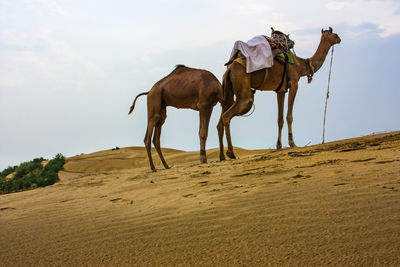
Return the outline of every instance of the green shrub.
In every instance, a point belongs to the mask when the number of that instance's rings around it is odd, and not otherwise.
[[[53,184],[59,180],[58,171],[62,169],[65,162],[65,157],[61,154],[57,154],[54,158],[47,163],[44,168],[42,165],[43,158],[36,158],[31,161],[22,163],[18,166],[13,167],[9,167],[2,172],[0,178],[0,193],[6,193],[16,191],[29,189]],[[14,177],[10,179],[4,178],[9,174],[15,171]]]
[[[6,178],[5,177],[14,172],[15,172],[15,171],[17,167],[18,166],[11,167],[10,165],[9,167],[3,170],[0,174],[0,178],[2,177]]]
[[[44,170],[43,170],[45,174],[49,172],[57,172],[62,169],[62,168],[65,163],[65,159],[63,155],[61,154],[57,154],[56,156],[45,165]]]
[[[41,162],[43,159],[42,157],[42,160],[36,159],[33,160],[28,162],[25,162],[21,164],[16,168],[14,177],[12,178],[17,179],[22,178],[30,172],[36,169],[42,169],[42,165]]]
[[[2,176],[0,178],[0,191],[3,191],[3,187],[4,189],[7,183],[6,179]]]

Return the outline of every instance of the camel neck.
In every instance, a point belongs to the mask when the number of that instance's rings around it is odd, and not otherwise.
[[[316,51],[312,57],[310,58],[305,59],[298,57],[297,56],[297,60],[300,66],[300,70],[299,73],[301,77],[306,76],[312,75],[317,71],[320,69],[323,64],[331,46],[327,40],[321,39],[320,43]]]
[[[321,38],[320,44],[319,45],[316,51],[312,57],[311,56],[310,61],[314,69],[314,72],[318,71],[321,67],[323,64],[331,46],[329,42],[328,41]]]

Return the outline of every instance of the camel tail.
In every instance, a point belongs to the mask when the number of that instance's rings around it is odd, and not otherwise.
[[[132,105],[130,108],[128,115],[131,114],[135,106],[136,101],[139,97],[143,95],[147,95],[150,91],[141,93],[139,95],[138,94],[134,100],[133,104]]]
[[[223,110],[226,110],[233,104],[234,100],[234,94],[231,79],[230,74],[231,76],[231,72],[229,68],[228,68],[223,77],[222,87],[223,89],[223,100],[221,103]]]

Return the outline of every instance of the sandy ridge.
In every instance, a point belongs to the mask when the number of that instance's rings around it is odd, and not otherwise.
[[[171,265],[350,265],[400,265],[399,247],[400,239],[400,132],[393,132],[295,149],[250,151],[242,149],[235,150],[240,159],[218,162],[218,149],[208,150],[209,164],[198,165],[198,153],[164,149],[167,161],[174,167],[169,170],[163,170],[159,161],[154,162],[159,170],[156,174],[149,171],[144,148],[124,148],[68,158],[60,183],[44,188],[0,196],[0,227],[2,235],[0,242],[0,260],[5,266],[48,265],[56,266],[75,265],[97,266],[104,265],[138,266]]]

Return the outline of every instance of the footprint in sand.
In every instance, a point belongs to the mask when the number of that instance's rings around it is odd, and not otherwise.
[[[305,178],[303,179],[307,178],[311,178],[313,176],[309,175],[303,175],[301,172],[296,175],[291,177],[296,179],[301,178]]]
[[[133,204],[133,200],[131,200],[120,198],[113,198],[115,199],[111,199],[110,202],[114,203],[119,202],[130,202],[128,203]]]
[[[0,208],[0,211],[10,210],[14,210],[17,208],[9,207],[2,207],[4,208]]]
[[[374,162],[377,164],[382,164],[391,163],[396,161],[398,160],[383,160],[385,161],[380,161]]]
[[[334,186],[341,186],[349,184],[347,183],[336,183],[338,184],[334,184]]]
[[[197,184],[200,184],[202,186],[207,186],[209,182],[207,181],[202,181]]]

